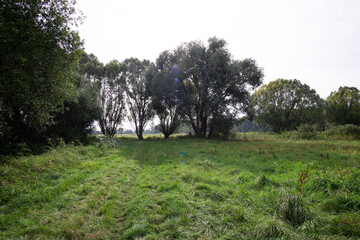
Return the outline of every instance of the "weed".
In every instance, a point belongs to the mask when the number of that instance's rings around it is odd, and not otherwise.
[[[299,178],[297,183],[297,187],[296,187],[298,194],[299,197],[304,197],[304,193],[303,192],[304,186],[310,179],[311,175],[309,175],[309,165],[308,165],[305,172],[303,172],[302,168],[300,171]]]
[[[282,219],[286,220],[288,222],[292,225],[294,226],[298,226],[305,222],[309,217],[308,211],[306,209],[303,203],[302,198],[298,195],[293,195],[287,192],[284,192],[280,198],[279,200],[278,207],[278,212]]]

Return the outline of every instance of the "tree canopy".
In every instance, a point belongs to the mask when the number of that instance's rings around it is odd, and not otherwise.
[[[332,123],[338,125],[352,124],[356,125],[360,125],[360,92],[358,88],[352,87],[341,87],[336,91],[332,92],[327,99],[326,115],[328,120]]]
[[[230,128],[234,125],[234,120],[240,112],[247,112],[250,95],[249,91],[261,85],[263,77],[263,72],[253,59],[233,60],[224,40],[216,38],[209,38],[207,47],[200,42],[193,42],[187,43],[179,47],[177,51],[181,55],[178,64],[180,70],[178,79],[182,100],[184,104],[184,113],[188,122],[189,122],[197,136],[206,136],[208,131],[210,138],[214,132],[228,132]],[[218,122],[229,122],[221,127]]]
[[[143,133],[147,124],[152,118],[154,114],[151,102],[151,96],[149,87],[146,80],[146,74],[150,66],[150,61],[146,60],[141,61],[136,58],[128,58],[123,63],[124,67],[124,71],[123,76],[125,80],[125,84],[126,100],[130,114],[128,119],[134,128],[139,140],[143,140]]]
[[[160,121],[158,128],[164,135],[166,139],[177,130],[182,120],[183,114],[183,108],[184,106],[181,100],[181,93],[179,92],[178,79],[179,68],[177,64],[179,55],[176,52],[164,51],[159,56],[156,61],[156,65],[153,65],[149,70],[147,74],[147,81],[150,88],[152,99],[152,104]]]
[[[318,94],[306,84],[302,84],[299,80],[293,80],[279,79],[262,86],[259,90],[254,93],[251,100],[252,112],[255,116],[255,118],[259,124],[267,124],[273,131],[278,133],[284,131],[295,130],[303,123],[317,123],[322,117],[322,101]]]
[[[3,130],[7,132],[2,135],[2,140],[14,144],[25,142],[30,146],[32,142],[39,141],[38,134],[44,131],[47,124],[51,123],[53,112],[60,110],[64,101],[72,98],[75,94],[75,87],[73,83],[74,73],[78,50],[82,44],[77,33],[71,30],[70,25],[76,23],[74,1],[46,0],[25,1],[13,0],[5,0],[1,2],[0,15],[0,78],[0,102]]]

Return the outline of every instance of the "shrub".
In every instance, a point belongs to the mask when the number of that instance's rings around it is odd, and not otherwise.
[[[348,125],[336,126],[335,126],[331,128],[327,131],[327,134],[331,136],[339,136],[343,137],[344,136],[351,137],[355,139],[360,139],[360,126],[356,126],[352,124],[346,124]]]
[[[297,137],[301,139],[314,139],[316,137],[317,133],[317,129],[315,125],[311,124],[302,124],[297,130]]]
[[[114,137],[105,137],[107,136],[100,138],[99,137],[97,142],[95,142],[95,146],[97,147],[104,148],[120,148],[121,144],[121,141],[120,141]]]

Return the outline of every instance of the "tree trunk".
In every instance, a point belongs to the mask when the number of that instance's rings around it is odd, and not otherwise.
[[[212,138],[213,136],[214,127],[212,126],[211,126],[209,131],[208,138]]]
[[[143,140],[144,139],[143,136],[143,127],[141,124],[138,129],[137,136],[138,136],[138,140]]]

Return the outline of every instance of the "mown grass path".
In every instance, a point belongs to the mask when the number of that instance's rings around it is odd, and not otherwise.
[[[85,147],[64,147],[52,150],[40,156],[12,159],[1,165],[0,239],[260,239],[273,238],[296,239],[360,239],[360,141],[322,141],[266,140],[257,138],[238,141],[220,141],[197,139],[174,139],[145,141],[121,140],[110,147],[101,144]],[[296,188],[300,170],[304,170],[309,166],[311,177],[304,187],[304,196],[294,208],[296,214],[303,214],[304,220],[296,219],[288,212],[284,212],[281,207],[298,196]]]

